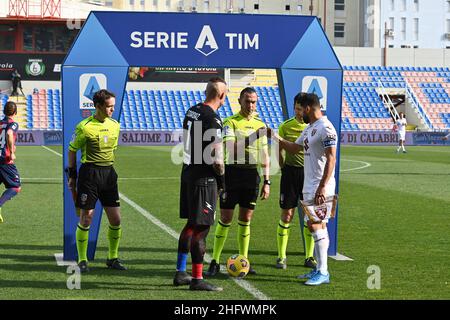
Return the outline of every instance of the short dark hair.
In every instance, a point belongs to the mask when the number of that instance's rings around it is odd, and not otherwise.
[[[241,98],[246,94],[251,94],[256,93],[256,90],[252,87],[248,87],[244,88],[241,92],[239,97]]]
[[[322,107],[320,105],[320,100],[316,94],[312,93],[306,93],[302,92],[302,93],[297,94],[295,98],[294,97],[294,102],[301,105],[304,109],[308,106],[309,106],[314,109]]]
[[[17,114],[17,105],[12,101],[8,101],[5,105],[3,111],[3,112],[5,116],[12,116],[16,114]]]
[[[115,94],[105,89],[101,89],[95,93],[93,98],[94,106],[97,107],[97,105],[104,105],[106,101],[107,100],[113,97],[115,98]]]

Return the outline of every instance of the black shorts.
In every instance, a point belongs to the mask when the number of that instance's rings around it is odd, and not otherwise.
[[[286,165],[282,169],[282,174],[280,184],[280,195],[279,202],[280,208],[285,210],[295,208],[298,206],[299,200],[302,200],[302,192],[304,177],[304,167],[295,167]]]
[[[103,207],[119,207],[120,204],[117,181],[118,177],[116,172],[112,166],[99,166],[91,164],[82,164],[79,171],[77,187],[77,207],[86,210],[94,209],[97,201],[99,199]]]
[[[0,165],[0,183],[3,183],[7,189],[14,188],[18,188],[21,186],[20,177],[17,169],[15,165],[13,164],[3,164],[5,165]]]
[[[218,194],[216,178],[212,177],[197,177],[193,176],[188,172],[183,171],[181,176],[180,197],[180,218],[187,219],[189,223],[197,225],[206,225],[210,226],[214,224]]]
[[[222,193],[220,200],[221,209],[233,210],[237,204],[243,208],[254,210],[256,206],[256,202],[259,194],[259,187],[261,179],[256,168],[252,169],[235,167],[236,166],[225,166],[225,188],[226,192]]]

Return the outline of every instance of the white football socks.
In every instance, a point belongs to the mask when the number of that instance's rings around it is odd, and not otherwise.
[[[317,256],[317,269],[324,275],[328,275],[328,266],[327,262],[328,250],[330,241],[327,229],[320,229],[313,233],[312,233],[315,243],[315,252]]]

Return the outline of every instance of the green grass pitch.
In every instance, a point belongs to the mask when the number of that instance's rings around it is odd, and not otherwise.
[[[257,276],[248,276],[245,280],[268,298],[276,300],[333,299],[450,299],[449,241],[450,237],[450,147],[408,147],[409,154],[395,154],[395,146],[389,147],[343,147],[341,157],[339,237],[339,252],[355,260],[350,262],[329,261],[331,284],[313,288],[303,286],[296,276],[309,270],[302,267],[303,255],[299,234],[298,217],[294,220],[288,248],[288,270],[275,270],[276,250],[276,229],[280,214],[278,206],[279,176],[274,176],[270,200],[258,203],[253,221],[249,258],[258,272]],[[53,254],[62,252],[63,226],[61,157],[43,147],[19,147],[17,153],[17,165],[23,180],[23,192],[3,207],[4,223],[0,225],[0,300],[11,299],[149,299],[153,300],[212,299],[256,299],[253,295],[223,274],[211,281],[225,288],[220,293],[190,292],[186,287],[174,288],[172,284],[176,258],[177,240],[127,203],[122,200],[123,236],[120,253],[130,271],[124,272],[107,271],[104,264],[107,252],[106,220],[104,216],[95,261],[91,262],[91,273],[81,277],[81,290],[68,290],[66,267],[57,267]],[[117,165],[120,192],[172,229],[179,233],[185,221],[178,219],[179,166],[172,164],[169,147],[119,147],[117,154]],[[381,289],[372,291],[367,287],[369,266],[378,266],[381,272]],[[236,221],[232,227],[222,256],[223,260],[237,251]],[[208,251],[211,255],[214,231],[212,227],[208,240]],[[61,154],[61,147],[52,147],[54,152]]]

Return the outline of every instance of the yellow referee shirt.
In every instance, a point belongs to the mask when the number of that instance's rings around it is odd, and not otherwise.
[[[69,145],[69,150],[75,152],[81,149],[82,154],[81,163],[90,163],[102,166],[111,166],[114,162],[114,152],[117,148],[119,136],[120,126],[116,120],[107,117],[104,122],[100,122],[92,116],[85,119],[77,125],[72,140]]]
[[[284,122],[279,126],[279,130],[278,132],[279,136],[291,142],[295,142],[308,125],[303,122],[299,122],[295,117]],[[285,164],[290,166],[299,167],[304,167],[304,154],[303,150],[294,155],[285,151]]]
[[[232,141],[237,142],[243,140],[259,129],[266,128],[266,124],[262,120],[257,117],[253,117],[248,120],[239,113],[225,119],[223,124],[224,135],[223,142]],[[257,165],[261,163],[261,151],[268,146],[267,135],[258,139],[251,144],[245,146],[245,150],[239,150],[234,154],[225,148],[225,164],[230,165],[235,165],[241,167],[252,168],[257,167]]]

